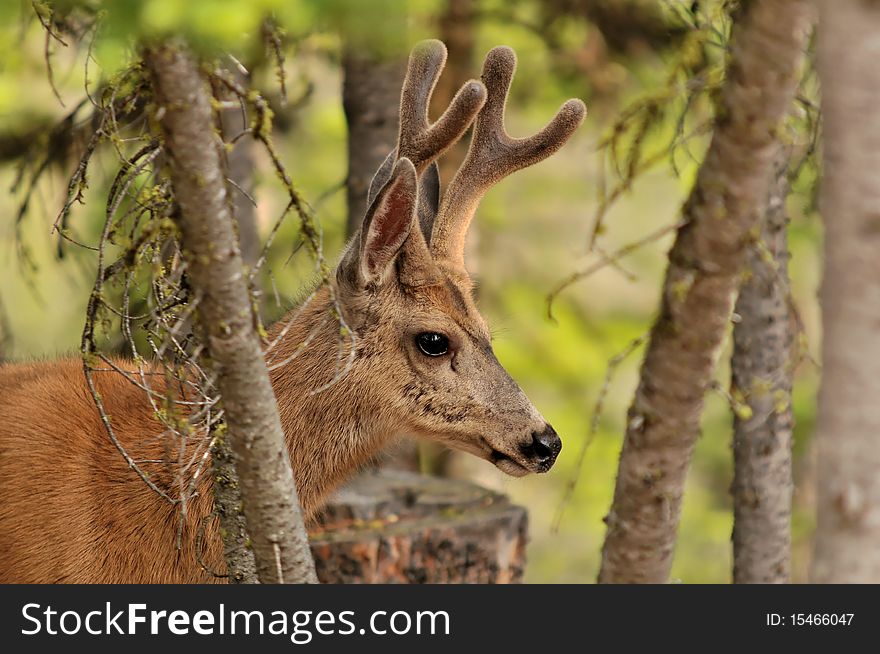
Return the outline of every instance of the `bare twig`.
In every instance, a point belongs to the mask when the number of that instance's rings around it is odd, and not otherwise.
[[[645,333],[632,341],[625,348],[610,359],[606,368],[606,373],[602,384],[599,389],[592,413],[589,429],[581,444],[576,461],[574,471],[568,481],[562,498],[557,508],[551,528],[553,533],[557,533],[565,511],[573,497],[588,450],[597,435],[604,409],[604,404],[614,376],[619,366],[646,342],[649,334]]]

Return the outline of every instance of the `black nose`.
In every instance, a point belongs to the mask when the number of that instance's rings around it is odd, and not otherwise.
[[[545,428],[542,432],[532,432],[532,442],[522,448],[525,455],[539,465],[542,471],[550,470],[563,446],[561,440],[551,425],[547,424]]]

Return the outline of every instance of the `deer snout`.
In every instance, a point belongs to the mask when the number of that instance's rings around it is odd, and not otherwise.
[[[531,433],[532,438],[531,442],[521,446],[521,451],[528,461],[534,465],[541,472],[546,472],[552,467],[562,447],[562,441],[550,424],[546,424],[543,431],[535,431]]]

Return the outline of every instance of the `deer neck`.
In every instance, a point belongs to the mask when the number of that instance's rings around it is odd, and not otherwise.
[[[355,369],[341,375],[339,368],[345,366],[350,352],[349,343],[340,334],[339,324],[334,317],[329,290],[321,287],[307,304],[292,310],[269,330],[269,343],[277,343],[265,353],[302,506],[307,515],[313,514],[324,497],[376,454],[393,434],[394,428],[384,420],[369,396],[370,385],[363,382]]]

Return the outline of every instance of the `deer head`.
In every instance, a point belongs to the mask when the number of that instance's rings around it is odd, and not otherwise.
[[[586,110],[581,100],[568,100],[545,128],[531,138],[513,139],[504,131],[504,108],[517,61],[512,49],[500,46],[487,53],[481,81],[472,80],[462,87],[443,116],[431,126],[427,113],[431,93],[445,62],[446,50],[440,41],[426,41],[413,49],[401,97],[399,142],[397,148],[388,156],[371,184],[368,209],[359,233],[354,236],[337,270],[337,284],[348,323],[360,335],[358,365],[374,365],[386,398],[393,398],[386,409],[402,432],[432,439],[486,459],[506,473],[517,476],[550,470],[561,448],[560,438],[498,361],[492,349],[489,330],[473,302],[471,280],[464,266],[464,238],[481,197],[492,185],[517,170],[543,160],[562,146],[582,121]],[[465,132],[476,116],[470,150],[441,201],[435,160]]]

